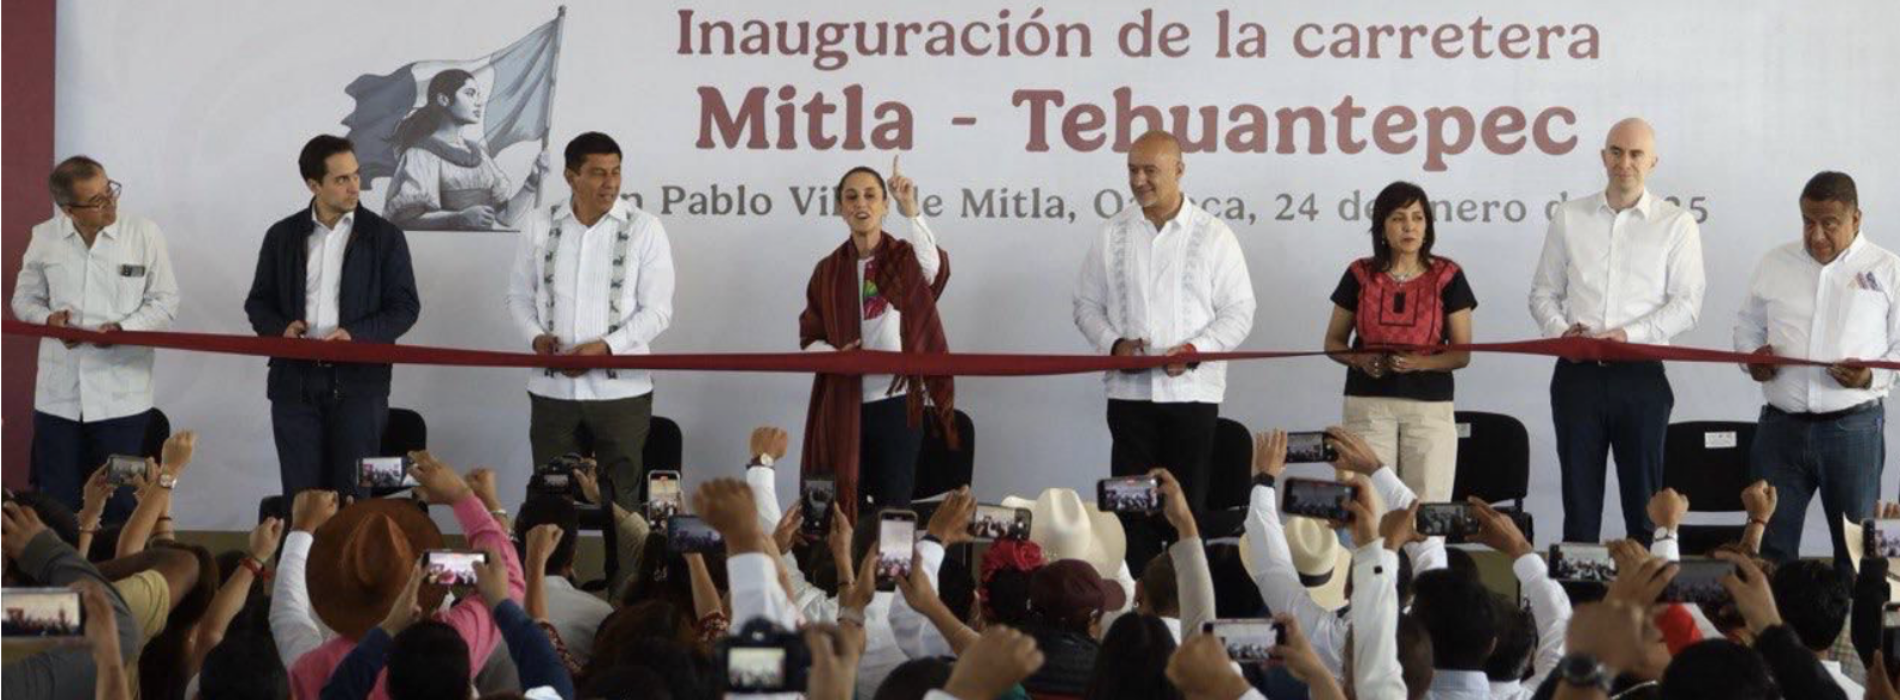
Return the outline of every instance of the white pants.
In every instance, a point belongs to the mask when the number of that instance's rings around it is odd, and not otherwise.
[[[1453,402],[1434,402],[1395,398],[1345,396],[1343,415],[1344,427],[1361,436],[1385,465],[1392,467],[1403,482],[1425,503],[1449,502],[1453,491],[1457,453],[1457,439]]]

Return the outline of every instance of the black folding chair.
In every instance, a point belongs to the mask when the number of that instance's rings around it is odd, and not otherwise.
[[[968,414],[958,408],[954,419],[959,440],[957,449],[950,449],[940,422],[927,418],[924,425],[924,438],[915,466],[916,481],[913,491],[912,499],[923,499],[973,484],[974,455],[976,439],[973,422]]]
[[[162,410],[155,407],[147,411],[147,421],[142,442],[142,456],[148,457],[156,461],[161,459],[163,446],[171,435],[171,425],[167,416]]]
[[[1526,538],[1534,541],[1534,521],[1524,509],[1524,500],[1528,494],[1529,468],[1529,437],[1525,425],[1515,417],[1503,414],[1472,411],[1456,411],[1454,417],[1458,438],[1458,452],[1452,497],[1453,502],[1463,502],[1472,495],[1493,506],[1509,500],[1510,504],[1500,510],[1521,512],[1517,520]],[[1464,540],[1455,536],[1447,539],[1454,543]]]
[[[642,451],[643,466],[646,471],[667,470],[683,472],[683,433],[677,422],[667,417],[655,415],[650,418],[648,435]],[[605,578],[583,583],[581,589],[589,591],[604,591],[619,570],[618,545],[618,534],[613,522],[612,508],[603,506],[580,509],[580,530],[602,532],[604,550],[603,563]],[[576,439],[583,457],[595,457],[594,438],[589,430],[583,427],[577,432]],[[605,497],[616,492],[611,474],[598,473],[601,492]]]
[[[1242,529],[1252,490],[1253,439],[1247,428],[1237,420],[1220,417],[1217,421],[1211,454],[1203,509],[1197,518],[1199,527],[1208,537],[1215,538],[1236,534]]]
[[[1751,483],[1750,449],[1756,427],[1754,422],[1721,421],[1690,421],[1671,424],[1666,431],[1663,485],[1689,498],[1690,512],[1745,512],[1740,493]],[[1739,540],[1744,529],[1742,525],[1683,525],[1678,528],[1680,552],[1684,555],[1705,555],[1721,544]]]

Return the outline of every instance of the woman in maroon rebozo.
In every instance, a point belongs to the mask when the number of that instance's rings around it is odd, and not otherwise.
[[[914,184],[897,172],[895,158],[889,187],[877,171],[861,165],[845,173],[834,193],[838,212],[850,231],[849,240],[817,263],[807,288],[807,306],[799,318],[800,347],[815,351],[873,350],[912,353],[947,353],[948,347],[936,303],[950,274],[948,258],[936,244],[935,235],[919,215]],[[838,486],[837,503],[853,519],[860,508],[902,507],[910,503],[925,420],[939,420],[954,447],[954,380],[947,376],[817,374],[814,380],[800,464],[805,477],[834,477]],[[883,219],[894,198],[912,233],[908,241],[883,231]]]

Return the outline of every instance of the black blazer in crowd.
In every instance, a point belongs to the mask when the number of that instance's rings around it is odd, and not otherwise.
[[[355,342],[393,343],[413,326],[420,314],[420,301],[403,230],[360,205],[355,211],[351,237],[346,245],[338,301],[340,324]],[[304,319],[308,236],[316,229],[311,207],[307,206],[272,225],[265,235],[245,310],[255,332],[260,336],[279,337],[292,322]],[[339,363],[334,368],[340,395],[388,396],[392,366],[385,364]],[[301,398],[304,378],[317,364],[309,361],[274,358],[269,363],[267,395],[271,400]]]

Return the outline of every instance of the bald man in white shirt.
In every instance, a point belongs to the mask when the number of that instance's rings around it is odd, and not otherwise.
[[[1545,337],[1586,337],[1665,346],[1697,323],[1705,286],[1698,224],[1692,214],[1647,190],[1644,182],[1659,162],[1654,129],[1635,118],[1619,121],[1610,131],[1600,156],[1609,180],[1604,192],[1563,203],[1553,213],[1529,297],[1530,312]],[[1598,542],[1600,537],[1607,458],[1614,452],[1627,537],[1648,544],[1654,535],[1646,512],[1647,501],[1661,485],[1664,442],[1674,397],[1661,362],[1576,362],[1558,359],[1551,384],[1551,401],[1564,504],[1563,542]]]
[[[1770,250],[1756,269],[1733,333],[1736,351],[1802,357],[1835,363],[1824,367],[1749,365],[1746,370],[1762,387],[1765,398],[1751,450],[1752,478],[1764,479],[1778,491],[1777,507],[1762,540],[1762,555],[1778,562],[1796,558],[1809,502],[1818,491],[1829,527],[1836,566],[1852,576],[1847,552],[1841,529],[1842,516],[1856,521],[1873,516],[1884,459],[1884,398],[1894,382],[1894,372],[1857,366],[1854,359],[1900,361],[1900,257],[1860,235],[1862,216],[1854,180],[1842,172],[1823,172],[1810,179],[1800,197],[1803,239]]]
[[[1224,221],[1188,200],[1179,184],[1186,171],[1178,141],[1167,131],[1151,131],[1136,140],[1127,155],[1129,186],[1135,202],[1103,224],[1082,266],[1073,299],[1074,322],[1085,339],[1100,353],[1118,356],[1227,352],[1237,349],[1250,332],[1256,304],[1244,255],[1236,236]],[[1225,362],[1171,364],[1157,369],[1106,373],[1107,421],[1112,440],[1111,473],[1117,476],[1145,474],[1155,467],[1167,467],[1177,478],[1193,512],[1200,512],[1208,485],[1207,473],[1219,409],[1225,390]],[[1147,517],[1125,517],[1129,568],[1138,571],[1161,550],[1161,535]]]

